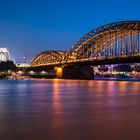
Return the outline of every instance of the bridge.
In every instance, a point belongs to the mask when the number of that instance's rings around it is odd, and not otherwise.
[[[85,79],[92,79],[93,75],[93,66],[98,65],[112,64],[129,63],[139,63],[140,61],[140,21],[123,21],[119,22],[116,22],[109,24],[104,25],[93,30],[86,34],[77,41],[69,50],[70,51],[50,51],[52,50],[42,52],[33,58],[31,62],[31,67],[27,70],[42,71],[40,70],[52,69],[55,71],[58,78],[64,78]]]

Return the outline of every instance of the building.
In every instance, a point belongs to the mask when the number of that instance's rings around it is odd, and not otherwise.
[[[5,61],[3,62],[10,61],[10,54],[7,48],[0,48],[0,61]]]

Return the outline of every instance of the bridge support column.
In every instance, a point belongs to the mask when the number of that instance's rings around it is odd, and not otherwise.
[[[63,68],[61,67],[55,67],[56,72],[56,76],[57,78],[62,79],[63,77]]]
[[[62,78],[67,79],[94,79],[94,72],[92,67],[88,66],[73,66],[71,67],[64,67],[62,71]]]

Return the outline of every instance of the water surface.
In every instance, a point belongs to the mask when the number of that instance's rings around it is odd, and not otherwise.
[[[15,81],[9,80],[0,80],[0,140],[139,140],[140,138],[140,82],[122,81],[102,81],[94,80],[96,81],[88,80],[59,80],[16,80]]]

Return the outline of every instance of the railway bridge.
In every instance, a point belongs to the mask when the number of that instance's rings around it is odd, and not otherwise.
[[[68,51],[54,51],[50,50],[46,51],[40,53],[32,59],[31,63],[31,67],[28,68],[28,71],[34,71],[41,72],[41,71],[45,73],[46,70],[54,70],[55,73],[57,78],[62,78],[85,79],[93,79],[94,75],[93,71],[93,67],[97,65],[113,64],[130,63],[139,63],[140,61],[140,21],[123,21],[119,22],[116,22],[104,25],[93,30],[86,34],[82,37],[76,42],[74,44]]]

